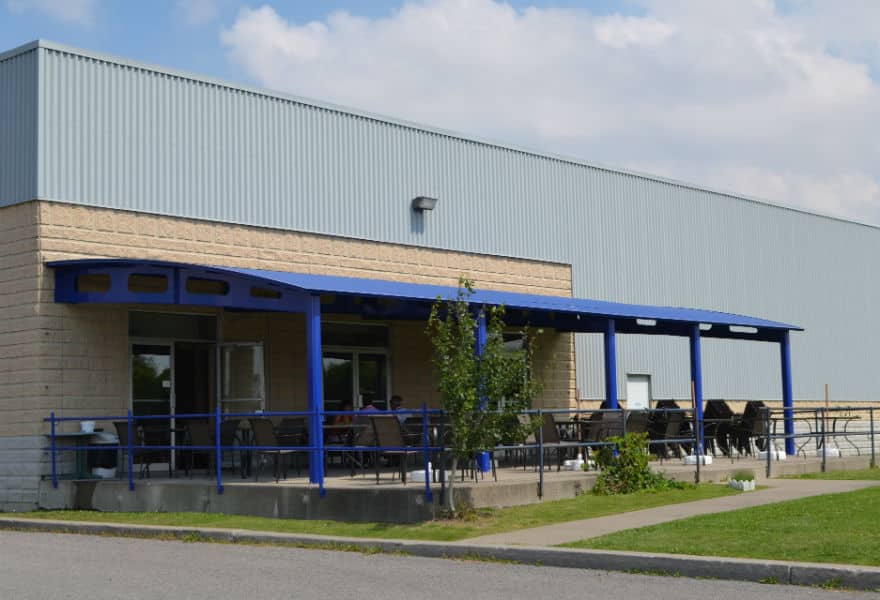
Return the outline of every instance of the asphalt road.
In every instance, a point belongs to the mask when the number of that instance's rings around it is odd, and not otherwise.
[[[233,599],[318,598],[325,600],[376,598],[380,600],[435,598],[458,600],[525,598],[532,600],[602,598],[698,600],[827,598],[837,600],[870,598],[873,594],[819,590],[810,588],[603,572],[520,565],[311,550],[280,547],[198,543],[42,533],[0,532],[0,600],[64,599],[114,600],[165,599]]]

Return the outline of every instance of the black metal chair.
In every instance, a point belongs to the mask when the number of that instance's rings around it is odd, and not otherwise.
[[[191,478],[195,463],[195,457],[200,455],[206,457],[206,475],[210,476],[214,468],[215,463],[216,451],[213,447],[215,443],[213,430],[207,421],[191,421],[186,425],[187,435],[186,443],[190,447],[187,453],[187,471]]]
[[[172,477],[171,460],[170,450],[164,449],[150,449],[150,445],[169,445],[168,442],[161,444],[162,439],[158,436],[150,438],[151,444],[146,443],[147,437],[142,426],[136,424],[133,428],[134,436],[132,443],[132,465],[140,465],[139,478],[150,478],[150,464],[168,463],[169,477]],[[129,445],[128,422],[123,421],[114,423],[121,448],[122,464],[127,465],[125,458]]]
[[[557,471],[560,471],[563,460],[567,452],[571,449],[581,448],[581,444],[576,441],[571,441],[563,440],[559,433],[559,429],[555,420],[553,413],[544,413],[541,428],[541,439],[543,450],[546,456],[547,451],[552,451],[556,454]]]
[[[291,449],[281,448],[272,424],[268,419],[251,419],[250,424],[257,456],[256,481],[258,481],[264,458],[268,456],[273,457],[273,474],[277,483],[281,477],[287,479],[287,458],[295,451]]]
[[[240,422],[238,419],[231,419],[229,420],[223,420],[220,425],[221,453],[221,464],[222,464],[224,454],[228,452],[230,457],[232,469],[235,470],[235,454],[234,447],[239,440],[238,433]]]
[[[649,414],[647,411],[639,410],[629,411],[626,417],[626,432],[636,434],[643,433],[647,433],[649,421]]]
[[[305,417],[283,418],[277,429],[277,439],[280,445],[297,447],[306,446],[308,442],[308,432]],[[301,474],[301,460],[302,452],[294,451],[291,459],[295,467],[297,476]]]
[[[704,447],[707,451],[711,450],[712,454],[716,456],[716,452],[719,448],[722,454],[728,457],[731,453],[731,440],[734,424],[734,413],[725,401],[717,399],[707,401],[703,414],[704,422]]]
[[[734,428],[734,436],[738,450],[741,455],[753,455],[758,451],[764,451],[766,448],[767,424],[765,420],[763,410],[767,406],[761,401],[748,401],[746,405],[742,416],[739,422]]]
[[[396,459],[402,482],[406,485],[406,470],[410,456],[419,454],[419,449],[407,444],[400,422],[396,416],[378,416],[371,418],[374,430],[377,449],[380,456],[388,456]],[[379,483],[379,474],[378,461],[376,461],[376,482]],[[393,448],[388,451],[382,448]]]

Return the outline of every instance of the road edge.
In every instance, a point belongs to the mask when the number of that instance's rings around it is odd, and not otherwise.
[[[20,518],[0,515],[0,530],[46,532],[178,540],[192,542],[203,542],[284,545],[318,549],[405,554],[420,557],[514,562],[523,564],[659,575],[855,589],[880,591],[880,568],[864,566],[648,553],[547,547],[490,545],[400,540],[260,532],[243,530],[119,524]]]

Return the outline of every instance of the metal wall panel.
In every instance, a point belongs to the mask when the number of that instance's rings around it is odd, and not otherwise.
[[[39,197],[91,205],[322,233],[391,242],[572,263],[575,295],[618,301],[718,309],[795,323],[807,329],[792,336],[796,398],[820,398],[826,381],[837,399],[876,399],[873,371],[880,324],[871,311],[880,298],[876,272],[880,232],[875,228],[809,214],[675,183],[463,138],[443,132],[321,105],[49,45],[43,47]],[[778,348],[766,343],[708,342],[704,344],[705,396],[733,398],[780,397]],[[689,396],[687,346],[683,340],[620,337],[620,390],[627,371],[652,373],[655,396]],[[600,397],[603,392],[601,343],[589,336],[578,336],[578,383],[583,396]],[[421,218],[409,211],[409,201],[418,194],[440,198],[437,209]]]
[[[37,164],[36,147],[37,101],[38,96],[37,81],[37,50],[33,48],[24,52],[0,55],[0,166],[0,207],[34,199],[37,195]]]

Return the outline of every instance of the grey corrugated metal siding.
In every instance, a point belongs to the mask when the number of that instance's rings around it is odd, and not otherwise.
[[[38,89],[37,84],[37,50],[33,49],[24,53],[0,57],[0,166],[0,207],[34,199],[37,195],[37,177],[36,134]]]
[[[826,381],[837,399],[876,399],[872,374],[880,328],[870,309],[880,300],[880,286],[875,277],[880,230],[664,181],[485,143],[355,113],[102,58],[56,47],[42,47],[39,197],[77,203],[433,247],[572,263],[575,295],[610,300],[708,308],[753,315],[802,325],[807,332],[794,335],[793,352],[796,397],[819,398]],[[778,348],[767,343],[705,342],[705,394],[713,398],[780,397]],[[689,396],[687,344],[681,340],[622,337],[619,343],[620,389],[628,371],[652,373],[655,396]],[[583,396],[600,397],[603,392],[601,343],[589,336],[578,336],[578,382]],[[415,195],[437,196],[440,205],[420,223],[407,206]]]

